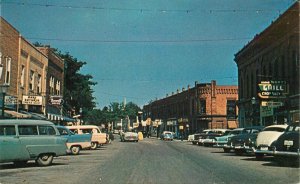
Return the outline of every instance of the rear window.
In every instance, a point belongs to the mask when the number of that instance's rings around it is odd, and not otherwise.
[[[275,127],[268,127],[270,128],[266,128],[262,131],[271,131],[278,132],[282,132],[286,129],[285,128]]]
[[[15,126],[13,125],[1,125],[0,128],[0,136],[12,136],[16,135]]]
[[[56,135],[56,131],[55,131],[54,127],[45,125],[40,125],[42,126],[38,126],[39,131],[39,135]]]

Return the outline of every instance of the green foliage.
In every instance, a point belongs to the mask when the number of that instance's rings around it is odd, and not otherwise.
[[[101,110],[95,110],[89,111],[89,112],[86,118],[89,123],[90,124],[94,124],[99,125],[103,123],[106,124],[110,122],[114,122],[119,121],[122,119],[126,120],[127,116],[132,120],[135,120],[137,115],[138,115],[138,111],[141,111],[141,108],[137,105],[132,102],[128,102],[125,106],[123,103],[113,102],[107,107],[106,106]]]

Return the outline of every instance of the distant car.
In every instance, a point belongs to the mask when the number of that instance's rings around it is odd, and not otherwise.
[[[223,148],[224,148],[224,145],[226,145],[228,141],[229,138],[237,135],[243,132],[244,128],[237,128],[235,129],[234,129],[228,132],[228,134],[224,134],[224,135],[219,137],[215,137],[215,142],[214,147]]]
[[[78,155],[82,149],[90,149],[91,147],[91,141],[92,135],[90,134],[75,134],[69,130],[69,129],[64,126],[56,126],[61,136],[67,138],[67,146],[73,155]]]
[[[230,137],[228,142],[224,147],[224,152],[228,152],[233,149],[236,154],[237,155],[241,155],[244,153],[252,153],[255,146],[255,142],[257,137],[257,134],[264,128],[261,126],[257,126],[253,127],[245,128],[241,134],[231,137]]]
[[[289,125],[272,125],[263,129],[258,135],[256,141],[255,155],[257,159],[261,159],[262,158],[271,151],[272,152],[271,144],[278,139],[279,136],[282,135],[288,126]]]
[[[206,142],[206,146],[211,143],[208,142],[213,142],[215,141],[210,139],[215,139],[213,138],[218,137],[224,135],[225,132],[229,130],[225,129],[205,129],[207,130],[203,130],[203,132],[199,134],[198,139],[198,145],[200,146],[204,145],[204,141]]]
[[[121,142],[131,141],[134,142],[138,142],[139,138],[138,140],[138,133],[134,132],[122,132],[120,136]]]
[[[0,120],[0,163],[10,162],[14,162],[15,165],[20,166],[24,165],[30,160],[35,160],[39,166],[48,166],[52,164],[53,158],[59,156],[66,155],[68,150],[66,144],[67,139],[60,136],[59,132],[52,122],[41,120],[34,120],[13,119],[9,120]]]
[[[196,145],[198,143],[199,137],[201,134],[199,133],[195,133],[197,134],[192,134],[188,136],[188,142],[192,142],[192,144]]]
[[[299,167],[300,150],[299,146],[300,136],[300,122],[295,122],[297,123],[293,123],[287,127],[285,131],[272,145],[273,147],[274,145],[274,150],[273,154],[275,159],[279,164],[284,166],[287,165],[293,165]]]
[[[161,136],[161,140],[168,140],[173,141],[173,132],[165,131],[164,131]]]

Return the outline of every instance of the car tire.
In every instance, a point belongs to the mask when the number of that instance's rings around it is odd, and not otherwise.
[[[255,156],[257,160],[262,160],[264,158],[264,154],[262,153],[255,153]]]
[[[78,146],[72,146],[70,149],[72,154],[74,155],[78,155],[80,151],[80,147]]]
[[[27,163],[29,161],[25,160],[27,161],[15,161],[13,162],[15,166],[20,167],[24,167]]]
[[[48,166],[52,164],[53,159],[53,155],[51,154],[41,154],[41,156],[40,154],[36,160],[36,163],[40,166]]]
[[[98,145],[98,143],[96,142],[92,142],[91,145],[91,149],[93,150],[97,149]]]
[[[193,146],[194,145],[198,144],[196,142],[192,142]]]
[[[229,153],[230,151],[231,150],[227,148],[223,148],[223,149],[225,153]]]
[[[239,156],[242,156],[243,155],[243,151],[241,150],[235,150],[235,154]]]

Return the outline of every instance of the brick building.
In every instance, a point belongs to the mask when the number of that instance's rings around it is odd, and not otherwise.
[[[204,83],[198,84],[196,81],[194,87],[187,86],[187,89],[183,88],[169,96],[168,94],[164,99],[156,100],[143,107],[144,119],[151,118],[152,121],[158,119],[162,121],[161,129],[173,131],[178,134],[180,126],[183,126],[186,133],[198,132],[204,129],[211,128],[234,128],[238,127],[236,102],[238,98],[238,90],[237,86],[218,86],[214,80],[209,83]]]
[[[44,47],[37,47],[38,51],[39,50],[43,53],[48,57],[48,67],[46,81],[46,86],[48,86],[48,88],[46,88],[46,92],[45,101],[47,102],[46,107],[47,111],[47,115],[51,120],[52,116],[58,115],[61,116],[62,113],[63,88],[64,76],[64,61],[49,47],[51,46],[48,46]]]
[[[239,89],[239,122],[244,127],[252,125],[265,125],[289,123],[293,121],[299,121],[299,43],[299,1],[297,1],[273,23],[259,34],[235,55],[235,61],[238,67]]]
[[[8,86],[5,96],[5,114],[15,117],[26,117],[35,116],[44,117],[49,113],[53,113],[54,120],[62,119],[63,118],[60,106],[58,109],[57,105],[49,104],[49,99],[53,96],[57,96],[61,98],[53,102],[57,102],[62,100],[64,80],[64,61],[52,51],[51,47],[36,47],[21,36],[19,32],[2,17],[0,17],[0,30],[1,34],[0,51],[0,86]],[[1,91],[0,93],[2,98],[3,94]],[[2,106],[3,101],[1,97],[1,103]],[[52,112],[50,108],[54,109]]]
[[[5,20],[2,18],[0,18],[0,32],[1,36],[0,47],[0,83],[2,87],[4,84],[10,86],[7,90],[7,94],[6,98],[10,98],[13,99],[17,98],[17,79],[19,55],[18,56],[19,44],[19,39],[20,35],[18,31]],[[2,96],[3,94],[1,93],[1,101],[0,103],[2,108]],[[7,104],[10,105],[12,104]]]

